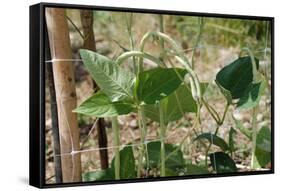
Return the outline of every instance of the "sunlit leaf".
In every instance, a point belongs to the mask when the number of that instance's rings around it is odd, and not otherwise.
[[[131,146],[127,146],[121,150],[120,151],[120,178],[123,179],[129,179],[136,178],[135,164],[135,160],[132,147]],[[111,168],[114,169],[115,167],[115,156],[112,160],[111,164]],[[114,170],[112,170],[113,172],[114,175]]]
[[[133,97],[134,75],[128,71],[126,71],[119,66],[114,62],[108,58],[92,51],[83,49],[80,49],[80,54],[84,64],[86,68],[100,88],[112,101],[116,101],[124,99],[132,99]]]
[[[109,117],[127,114],[134,110],[134,106],[131,102],[125,101],[118,101],[112,102],[104,93],[100,92],[98,92],[91,96],[87,99],[79,106],[73,111],[79,113],[80,113],[85,115],[99,117]]]
[[[165,144],[165,154],[166,158],[168,156],[170,157],[165,161],[166,168],[175,170],[182,167],[184,163],[183,154],[179,148],[175,145],[171,144]],[[147,144],[148,156],[149,163],[148,164],[150,168],[156,168],[160,167],[161,162],[160,155],[161,146],[161,142],[157,141],[153,142],[151,142]],[[175,153],[174,151],[177,149],[178,149]],[[174,152],[173,154],[170,153]]]
[[[135,94],[138,100],[147,104],[154,104],[158,101],[161,100],[166,97],[173,93],[179,86],[182,82],[178,76],[177,73],[183,78],[186,73],[187,73],[186,70],[177,68],[171,69],[173,68],[157,68],[149,70],[140,73],[136,81],[135,90]]]
[[[190,88],[189,86],[189,89],[184,85],[180,85],[176,91],[167,97],[162,100],[163,107],[164,111],[164,123],[167,124],[167,123],[172,121],[179,120],[185,113],[189,112],[193,113],[197,112],[197,106],[192,96]],[[153,120],[159,122],[159,105],[155,104],[153,105],[146,105],[144,106],[145,112],[147,117]],[[205,91],[208,86],[208,83],[201,83],[201,91],[203,95]]]

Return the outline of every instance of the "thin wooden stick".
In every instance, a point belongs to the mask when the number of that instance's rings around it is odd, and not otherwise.
[[[61,161],[61,157],[59,156],[60,152],[59,127],[58,129],[58,118],[57,107],[56,96],[54,80],[53,75],[53,68],[52,63],[46,63],[46,69],[48,81],[48,85],[50,96],[51,109],[52,129],[53,141],[54,161],[55,174],[54,176],[57,184],[58,183],[62,183],[62,176]],[[45,41],[45,59],[50,61],[51,57],[51,56],[49,44],[49,39],[46,30]]]
[[[94,51],[96,51],[96,47],[95,38],[93,27],[94,20],[93,11],[91,10],[81,10],[80,12],[81,22],[83,30],[84,36],[83,48],[88,49]],[[99,148],[106,148],[107,146],[107,136],[105,126],[105,122],[103,118],[99,118],[97,124],[97,131]],[[101,167],[103,169],[107,169],[108,167],[108,150],[106,149],[101,149],[99,151]],[[98,89],[96,84],[94,80],[93,81],[93,89]]]
[[[60,137],[60,145],[62,153],[73,153],[69,156],[63,157],[61,158],[62,166],[63,182],[81,182],[81,162],[80,153],[76,152],[80,150],[79,132],[77,119],[77,115],[71,111],[77,107],[77,101],[75,88],[73,63],[70,61],[64,62],[56,61],[53,64],[53,71],[57,105]],[[69,31],[66,18],[65,9],[57,8],[46,8],[46,20],[48,32],[51,51],[52,59],[72,59],[72,53],[70,43]]]

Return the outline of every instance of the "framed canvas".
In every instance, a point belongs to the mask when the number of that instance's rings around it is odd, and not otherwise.
[[[174,11],[61,4],[41,3],[30,7],[30,184],[39,188],[151,181],[265,174],[274,173],[274,18],[269,17],[185,12]]]

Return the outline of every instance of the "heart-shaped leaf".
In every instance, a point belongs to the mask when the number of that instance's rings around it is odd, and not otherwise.
[[[220,85],[222,87],[230,92],[231,94],[232,99],[237,99],[242,97],[245,93],[245,92],[249,85],[253,82],[253,78],[252,65],[251,58],[248,56],[244,57],[239,58],[230,64],[221,69],[216,76],[216,83]],[[258,69],[259,64],[257,63],[259,63],[258,59],[255,58],[256,64]]]
[[[92,51],[83,49],[80,49],[80,54],[84,64],[86,68],[100,88],[112,101],[116,101],[126,99],[132,99],[133,97],[134,75],[128,71],[126,71],[119,66],[114,62],[106,57]]]
[[[223,152],[214,152],[216,153],[212,153],[209,155],[211,162],[211,164],[214,170],[218,173],[223,173],[236,172],[237,170],[236,164],[235,163],[231,157]]]
[[[101,92],[97,92],[84,101],[81,105],[74,110],[74,112],[80,113],[85,115],[99,117],[110,117],[127,114],[134,110],[134,106],[131,102],[125,101],[120,101],[112,102],[105,94]]]
[[[263,80],[262,82],[256,83],[251,83],[247,89],[246,90],[244,96],[240,98],[237,104],[237,107],[240,109],[251,109],[258,105],[258,104],[263,93],[265,89],[265,83]]]
[[[168,169],[176,170],[177,168],[181,168],[184,164],[183,154],[180,149],[179,150],[177,146],[170,144],[165,144],[165,155],[166,157],[169,156],[169,158],[167,158],[165,164]],[[148,158],[149,163],[148,164],[150,168],[156,168],[160,167],[161,160],[160,158],[161,142],[159,141],[155,141],[147,144]],[[177,148],[178,149],[175,153],[170,155],[170,153],[174,152]]]
[[[163,108],[164,112],[164,123],[167,124],[168,122],[175,121],[181,118],[185,113],[189,112],[196,113],[197,111],[197,106],[192,96],[191,90],[190,86],[189,89],[184,85],[180,85],[177,90],[167,97],[162,100]],[[155,121],[159,122],[159,107],[158,103],[153,105],[145,105],[144,108],[147,117]],[[200,83],[202,95],[208,87],[208,83]]]
[[[136,178],[135,164],[135,160],[132,148],[131,146],[127,146],[121,150],[120,151],[120,178],[123,179],[129,179]],[[115,162],[115,156],[112,160],[111,164],[111,168],[114,169]],[[114,175],[114,170],[112,170],[113,172]]]
[[[229,147],[227,143],[221,138],[214,134],[210,133],[204,133],[199,135],[192,141],[196,141],[202,139],[206,139],[211,143],[219,147],[224,151],[230,150],[229,149]]]
[[[139,73],[138,77],[136,81],[135,90],[135,95],[139,101],[140,102],[142,102],[146,104],[154,104],[158,101],[159,101],[168,96],[175,91],[182,82],[178,76],[178,74],[183,78],[187,72],[186,70],[177,68],[157,68],[149,70]]]

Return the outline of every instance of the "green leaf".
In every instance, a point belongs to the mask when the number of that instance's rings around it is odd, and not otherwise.
[[[75,112],[89,116],[102,117],[110,117],[127,114],[131,112],[135,108],[133,104],[127,101],[121,101],[111,102],[111,101],[103,92],[99,92],[94,94],[88,98],[78,107],[73,111]]]
[[[233,115],[233,119],[235,123],[236,128],[249,139],[251,140],[252,138],[252,131],[247,128],[243,125],[242,121],[235,119]]]
[[[188,175],[195,175],[208,174],[210,173],[207,168],[202,166],[191,164],[187,164],[186,168],[187,174]]]
[[[167,103],[166,112],[166,116],[164,116],[167,121],[168,122],[177,120],[181,118],[185,113],[190,112],[196,113],[197,111],[197,105],[195,101],[192,96],[191,90],[190,86],[189,89],[184,85],[180,85],[178,89],[172,94],[166,99],[168,99]],[[202,83],[200,84],[202,95],[203,95],[208,86],[208,83]]]
[[[138,100],[147,104],[154,104],[158,101],[168,96],[175,91],[182,82],[179,78],[177,74],[178,73],[183,79],[187,72],[183,69],[175,68],[157,68],[149,70],[140,73],[136,81],[135,90],[135,94]],[[176,69],[177,73],[174,71]]]
[[[127,146],[121,150],[120,151],[120,178],[123,179],[129,179],[136,178],[135,163],[135,159],[133,153],[132,147],[131,146]],[[115,156],[112,160],[111,164],[111,168],[114,169],[114,164],[115,166],[114,160],[115,162]],[[114,170],[112,170],[113,172],[114,175]],[[114,176],[115,178],[115,175]]]
[[[261,167],[265,167],[267,164],[271,162],[271,133],[270,129],[266,127],[262,127],[258,133],[257,136],[256,144],[256,148],[255,155],[257,160]]]
[[[164,108],[164,123],[166,124],[169,122],[179,120],[185,113],[189,112],[196,113],[197,111],[197,106],[192,96],[190,88],[189,86],[189,89],[184,85],[180,85],[177,90],[167,97],[162,100],[162,104],[164,105],[163,110]],[[158,122],[160,121],[159,114],[159,106],[156,104],[152,105],[145,105],[144,108],[147,117],[153,120]],[[200,83],[202,95],[208,87],[208,83]]]
[[[249,86],[246,90],[244,96],[240,98],[237,104],[237,107],[240,109],[251,109],[258,105],[262,95],[265,89],[265,82],[263,81],[264,82],[255,83],[257,84],[251,83]]]
[[[243,57],[239,58],[230,64],[221,69],[216,76],[216,83],[223,87],[224,89],[229,91],[231,94],[232,99],[237,99],[243,97],[244,94],[249,85],[253,82],[253,76],[251,59],[248,55],[247,57]],[[258,69],[259,64],[259,60],[255,58]]]
[[[196,141],[200,139],[206,139],[211,143],[219,147],[224,151],[230,150],[229,149],[229,147],[227,143],[221,138],[216,135],[215,135],[211,133],[204,133],[199,135],[192,141]]]
[[[168,155],[170,155],[168,159],[167,158],[165,164],[167,169],[175,170],[182,167],[184,164],[183,154],[180,149],[177,148],[179,147],[172,144],[165,144],[165,154],[166,158]],[[150,168],[159,168],[161,163],[160,154],[161,146],[161,142],[159,141],[155,141],[147,144],[148,158],[149,162],[148,164]],[[178,149],[176,152],[171,155],[169,154],[171,153],[176,150],[177,149]]]
[[[90,51],[91,50],[80,49],[80,54],[84,64],[86,68],[100,88],[112,101],[116,101],[124,99],[132,99],[133,97],[134,76],[128,71],[126,71],[120,67],[114,62],[106,57],[94,52]]]
[[[271,152],[271,133],[270,129],[266,127],[262,127],[259,132],[258,131],[256,143],[257,147],[265,151],[270,152]]]
[[[93,181],[111,180],[115,179],[114,178],[114,176],[113,176],[111,168],[108,168],[108,169],[92,172],[88,172],[83,174],[83,180],[84,182]]]
[[[214,152],[216,153],[212,153],[209,155],[211,162],[212,167],[217,173],[221,173],[236,172],[237,170],[237,168],[235,163],[231,157],[223,152]]]
[[[236,133],[235,129],[232,127],[231,126],[229,133],[229,141],[228,142],[230,151],[233,152],[235,151],[235,145],[234,147],[235,143],[234,140],[234,136]]]

